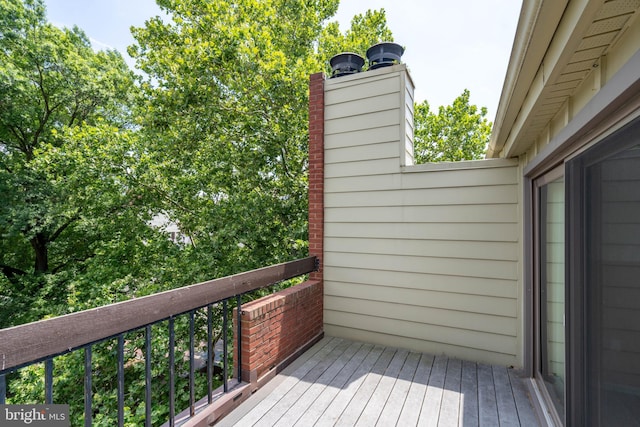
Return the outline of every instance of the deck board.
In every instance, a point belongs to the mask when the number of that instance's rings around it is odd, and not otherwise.
[[[305,411],[294,425],[302,427],[312,425],[318,421],[329,406],[334,400],[339,391],[344,388],[348,381],[357,370],[359,366],[363,365],[373,348],[372,344],[353,343],[358,346],[358,350],[355,354],[344,366],[329,384],[324,389],[309,408]]]
[[[372,369],[384,351],[384,347],[380,346],[375,346],[370,352],[362,363],[352,375],[343,387],[339,390],[334,399],[315,424],[317,426],[331,426],[335,425],[338,419],[349,405],[353,397],[356,393],[360,386],[364,381],[367,375]]]
[[[320,394],[321,394],[356,353],[361,345],[357,343],[351,343],[344,351],[311,385],[307,387],[303,394],[292,404],[284,415],[273,425],[280,427],[289,427],[298,421],[299,419],[315,401]],[[344,347],[337,346],[336,351],[341,351]]]
[[[419,363],[400,415],[397,425],[416,425],[418,421],[426,392],[429,379],[435,358],[432,355],[422,354]]]
[[[359,417],[356,426],[370,427],[375,425],[383,410],[404,364],[409,352],[405,350],[397,350],[392,360],[384,374],[379,381],[377,386]]]
[[[492,366],[494,380],[499,421],[501,426],[519,426],[519,421],[512,389],[507,370],[505,367]]]
[[[361,414],[375,390],[378,384],[383,377],[396,352],[396,349],[386,348],[374,366],[372,370],[366,377],[359,388],[338,420],[335,425],[342,426],[354,426],[357,422]]]
[[[394,426],[417,425],[450,426],[509,425],[534,426],[539,425],[523,380],[511,369],[451,359],[441,355],[436,356],[335,338],[325,338],[220,422],[219,426],[375,426]]]
[[[376,425],[383,427],[397,424],[411,386],[418,368],[421,356],[419,353],[409,353],[391,392],[390,393],[380,416],[377,421]]]
[[[514,370],[509,370],[509,377],[512,388],[518,414],[520,424],[524,426],[529,425],[535,425],[538,421],[536,416],[529,396],[524,381],[518,376]]]
[[[478,383],[478,400],[479,426],[484,427],[492,427],[499,425],[495,390],[492,367],[484,364],[479,364],[477,367]]]
[[[438,422],[446,374],[448,358],[440,355],[436,356],[432,368],[430,377],[422,407],[420,413],[420,417],[417,424],[423,426],[435,426]]]
[[[462,394],[460,411],[462,415],[462,425],[470,427],[476,427],[479,425],[478,412],[478,388],[477,365],[475,362],[464,361],[462,365],[461,394]]]
[[[453,427],[458,426],[460,415],[460,397],[462,361],[454,359],[449,359],[448,363],[442,399],[438,421],[438,426],[448,427],[449,426]]]

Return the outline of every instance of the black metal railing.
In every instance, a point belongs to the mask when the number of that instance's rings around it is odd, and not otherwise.
[[[206,404],[213,404],[214,380],[214,307],[221,310],[222,370],[222,386],[224,394],[230,390],[228,341],[230,301],[235,302],[240,326],[242,295],[312,272],[318,268],[315,256],[298,260],[118,303],[18,326],[0,330],[0,404],[6,403],[8,376],[25,367],[44,362],[44,404],[54,404],[54,364],[57,357],[84,349],[84,425],[91,426],[93,419],[93,353],[95,345],[112,340],[117,340],[117,420],[119,427],[125,424],[125,347],[128,333],[144,334],[144,369],[144,401],[145,426],[151,426],[153,402],[152,389],[152,329],[166,322],[168,339],[167,369],[168,381],[168,424],[174,427],[176,420],[176,334],[175,327],[177,319],[186,318],[188,323],[188,414],[191,418],[197,413],[196,402],[195,369],[196,329],[196,315],[201,310],[206,310]],[[238,332],[234,350],[236,355],[235,384],[241,383],[241,334]]]

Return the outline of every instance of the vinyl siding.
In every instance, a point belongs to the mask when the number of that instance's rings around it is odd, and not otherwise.
[[[402,65],[342,78],[325,82],[325,235],[324,243],[325,330],[327,334],[489,363],[519,365],[520,279],[520,232],[518,200],[519,183],[517,162],[498,160],[412,166],[413,123],[413,87]]]

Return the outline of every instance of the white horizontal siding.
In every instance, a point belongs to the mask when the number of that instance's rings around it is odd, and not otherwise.
[[[512,162],[470,162],[462,168],[457,163],[450,167],[409,166],[407,143],[412,141],[412,87],[403,67],[395,66],[341,79],[327,80],[325,87],[325,241],[324,267],[325,287],[325,331],[329,334],[485,362],[517,364],[519,343],[519,273],[518,168]]]
[[[336,267],[332,267],[325,270],[325,281],[347,284],[367,284],[376,285],[392,289],[397,288],[440,291],[455,294],[494,296],[515,299],[518,293],[511,280],[491,279],[476,277],[472,278],[468,277],[392,271]]]
[[[421,256],[411,256],[391,254],[380,255],[372,254],[337,252],[326,252],[325,257],[325,266],[365,268],[376,270],[401,271],[442,275],[453,275],[488,278],[517,280],[517,264],[511,261],[457,258],[440,258]]]
[[[325,187],[325,207],[365,206],[408,206],[463,205],[510,204],[517,204],[517,195],[514,191],[515,184],[506,185],[484,186],[484,188],[470,187],[435,188],[419,189],[415,188],[409,189],[402,188],[389,191],[363,191],[355,189],[351,191],[346,188],[334,189]],[[393,175],[389,175],[391,180]]]
[[[518,245],[514,242],[507,242],[467,241],[462,246],[458,241],[446,240],[406,239],[340,238],[342,237],[325,239],[325,248],[327,252],[342,253],[375,254],[388,255],[415,256],[456,259],[466,259],[512,261],[517,261]]]
[[[330,222],[354,222],[354,218],[361,222],[393,222],[420,223],[445,223],[510,223],[517,214],[517,206],[513,204],[486,204],[484,205],[458,205],[453,211],[449,205],[441,205],[393,206],[383,207],[379,209],[372,207],[342,207],[326,208],[325,215]],[[390,182],[381,180],[381,184]]]
[[[353,223],[325,223],[325,237],[384,238],[452,240],[459,241],[462,246],[466,241],[513,242],[518,242],[517,224],[503,223],[496,224],[482,223],[384,223],[355,222]]]

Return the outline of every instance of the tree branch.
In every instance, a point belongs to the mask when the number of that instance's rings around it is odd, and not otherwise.
[[[1,264],[0,265],[0,269],[1,269],[3,274],[11,281],[13,281],[16,276],[22,276],[28,274],[24,271],[7,265]]]
[[[78,212],[77,214],[73,216],[70,218],[55,231],[47,241],[51,242],[55,241],[64,230],[74,222],[78,220],[80,217]]]

